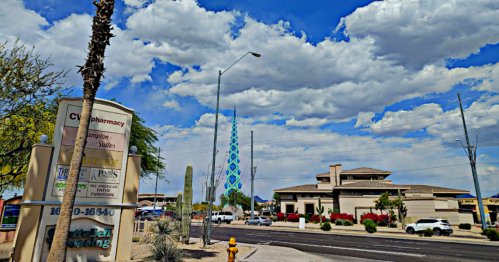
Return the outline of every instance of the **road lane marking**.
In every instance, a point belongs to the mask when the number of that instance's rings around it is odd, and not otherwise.
[[[385,254],[400,255],[404,256],[421,257],[425,257],[425,255],[396,252],[388,251],[370,250],[354,248],[341,247],[325,246],[310,244],[295,243],[278,241],[274,241],[272,242],[278,243],[291,244],[300,245],[311,246],[327,248],[345,250],[358,251],[363,252],[380,253]]]
[[[410,249],[421,249],[419,248],[407,247],[395,246],[381,245],[373,244],[373,246],[389,247],[394,248]]]

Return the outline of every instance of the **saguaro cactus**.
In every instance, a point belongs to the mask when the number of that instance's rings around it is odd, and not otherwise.
[[[177,196],[176,208],[175,212],[175,216],[177,220],[181,220],[182,214],[182,194],[180,191]]]
[[[190,227],[191,222],[192,202],[192,193],[193,195],[192,186],[193,168],[189,165],[186,169],[185,177],[184,192],[184,196],[182,208],[182,242],[188,245],[189,241]]]
[[[317,212],[319,213],[320,220],[320,224],[322,227],[322,215],[324,211],[324,206],[321,205],[321,199],[319,196],[319,200],[318,207],[316,207]]]

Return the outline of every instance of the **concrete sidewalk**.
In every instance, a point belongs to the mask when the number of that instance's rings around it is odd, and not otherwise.
[[[374,262],[375,260],[364,259],[360,258],[340,256],[311,254],[297,250],[292,248],[276,246],[252,244],[238,243],[238,246],[252,246],[254,249],[245,255],[236,259],[239,262],[255,262],[259,261],[270,262],[335,262],[346,261],[353,262],[370,261]],[[227,241],[212,240],[213,244],[229,245]],[[194,241],[200,241],[196,238],[190,238]]]

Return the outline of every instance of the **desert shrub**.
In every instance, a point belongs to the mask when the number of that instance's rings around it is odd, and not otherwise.
[[[330,218],[326,218],[326,222],[331,222]]]
[[[434,235],[434,231],[430,228],[428,228],[424,230],[423,233],[424,237],[430,237]]]
[[[139,242],[140,241],[140,237],[132,237],[132,242]]]
[[[387,226],[387,223],[385,221],[381,220],[382,221],[378,221],[377,225],[380,226]]]
[[[274,222],[277,222],[277,219],[276,218],[272,218],[273,223]]]
[[[459,229],[468,230],[472,229],[471,228],[471,224],[467,223],[462,223],[458,225]]]
[[[150,248],[151,252],[150,256],[146,258],[146,260],[151,261],[174,262],[182,262],[184,257],[184,255],[183,250],[179,248],[174,244],[170,242],[166,242],[156,241],[153,243],[153,247]]]
[[[397,223],[393,222],[390,222],[388,226],[391,228],[397,228]]]
[[[331,229],[331,224],[329,222],[325,222],[325,224],[324,222],[320,229],[324,231],[330,231]]]
[[[335,222],[335,225],[341,225],[339,226],[343,225],[342,220],[341,219],[337,219]]]
[[[282,213],[278,213],[277,216],[277,220],[280,221],[284,221],[285,219],[285,215]]]
[[[493,229],[483,229],[481,233],[481,234],[486,236],[492,241],[499,241],[499,232],[497,230]]]
[[[369,233],[373,233],[377,232],[377,225],[373,222],[371,221],[373,220],[367,220],[367,218],[364,222],[365,230]]]
[[[371,223],[376,223],[372,220],[370,219],[366,219],[364,220],[363,220],[362,224]]]
[[[379,220],[379,216],[376,214],[371,213],[367,213],[361,216],[361,224],[364,224],[364,221],[367,219],[371,220],[372,222],[377,223]]]
[[[174,240],[178,239],[178,222],[172,221],[170,218],[158,220],[156,224],[152,227],[154,234],[152,243],[152,247],[150,247],[151,255],[146,259],[150,261],[177,262],[183,261],[184,255],[183,250],[177,247]]]
[[[287,221],[290,222],[298,222],[299,220],[299,216],[295,214],[289,214],[287,218]]]
[[[345,226],[353,226],[353,222],[349,220],[342,220],[342,225]]]

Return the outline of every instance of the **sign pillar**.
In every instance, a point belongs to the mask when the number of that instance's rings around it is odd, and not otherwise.
[[[100,261],[129,260],[130,254],[134,213],[136,207],[140,168],[140,155],[129,154],[129,142],[133,110],[111,101],[96,98],[91,117],[74,207],[68,244],[66,261]],[[44,146],[50,149],[50,153],[37,154],[34,147],[32,154],[23,198],[19,226],[24,232],[18,231],[14,248],[14,261],[46,261],[59,215],[61,203],[69,171],[82,109],[82,98],[62,98],[59,102],[59,110],[53,136],[53,146]],[[36,197],[28,195],[33,191],[38,192]],[[48,154],[51,159],[46,159]]]

